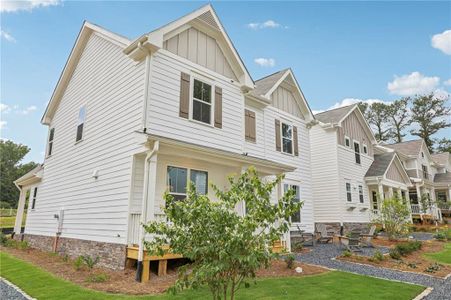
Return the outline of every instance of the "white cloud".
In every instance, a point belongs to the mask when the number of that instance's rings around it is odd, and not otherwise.
[[[432,92],[436,89],[440,82],[440,78],[435,76],[433,77],[427,77],[422,74],[418,72],[414,72],[408,75],[398,76],[394,75],[395,79],[393,81],[388,83],[387,87],[391,94],[403,96],[409,96],[417,94],[423,94]]]
[[[10,42],[16,42],[16,39],[10,34],[2,29],[0,29],[0,34],[1,38],[2,38]]]
[[[448,55],[451,55],[451,30],[447,30],[441,33],[437,34],[436,34],[432,37],[431,42],[432,47],[433,47],[440,50],[444,53]]]
[[[0,103],[0,112],[3,114],[7,114],[11,111],[11,107],[9,105],[2,103]]]
[[[56,6],[61,4],[61,0],[34,0],[12,1],[6,1],[2,0],[1,3],[0,8],[0,12],[15,12],[24,10],[25,11],[31,11],[36,8],[52,6]]]
[[[390,104],[390,102],[384,101],[380,99],[366,99],[350,98],[346,98],[339,102],[336,102],[333,106],[329,107],[328,110],[342,107],[347,106],[361,102],[366,103],[369,105],[373,104],[374,103],[381,103]]]
[[[4,129],[6,127],[7,123],[6,121],[0,121],[0,129]]]
[[[32,112],[36,110],[37,108],[36,106],[32,105],[33,106],[29,106],[26,108],[18,111],[16,112],[23,115],[27,115]]]
[[[260,66],[265,67],[274,67],[275,65],[275,60],[272,58],[257,58],[253,60],[255,61],[254,62]]]
[[[434,98],[439,99],[448,99],[450,95],[448,92],[442,89],[438,89],[434,91]]]
[[[451,79],[449,79],[443,82],[445,84],[443,85],[451,86]]]
[[[248,23],[247,26],[249,28],[255,30],[268,28],[272,29],[273,28],[282,28],[286,29],[289,27],[287,26],[283,26],[279,23],[273,20],[268,20],[261,23],[256,22]]]

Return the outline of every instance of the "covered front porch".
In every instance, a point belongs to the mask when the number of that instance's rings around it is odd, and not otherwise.
[[[292,171],[296,168],[271,161],[242,154],[237,154],[196,145],[192,145],[172,140],[146,135],[143,151],[136,153],[133,158],[133,164],[132,181],[130,195],[130,206],[128,219],[127,254],[128,266],[134,265],[137,261],[137,280],[146,281],[150,278],[149,266],[151,261],[158,261],[158,275],[164,275],[166,271],[168,260],[182,258],[178,253],[169,253],[163,256],[150,255],[146,253],[142,241],[151,237],[146,235],[142,225],[151,221],[165,221],[164,209],[165,205],[163,196],[167,190],[174,198],[182,200],[186,197],[186,189],[188,182],[193,182],[198,192],[205,194],[212,200],[217,200],[216,196],[209,185],[214,184],[221,189],[229,187],[228,177],[239,174],[250,166],[254,166],[262,177],[272,177],[279,174]],[[290,249],[289,236],[283,236],[274,250],[278,251],[284,248]],[[245,214],[244,203],[240,203],[235,209],[238,214]],[[284,191],[281,183],[274,196],[274,201]]]
[[[387,181],[381,180],[378,182],[367,181],[368,188],[370,196],[371,211],[373,218],[376,218],[379,214],[384,199],[394,198],[395,197],[402,200],[405,203],[410,206],[409,190],[407,185],[401,185],[398,183]]]
[[[411,205],[412,217],[414,221],[425,222],[442,221],[442,213],[439,204],[437,196],[438,196],[436,188],[431,184],[427,184],[423,181],[414,181],[413,187],[409,189],[409,195],[411,199]],[[444,195],[440,192],[441,197]],[[445,194],[446,197],[449,194]]]

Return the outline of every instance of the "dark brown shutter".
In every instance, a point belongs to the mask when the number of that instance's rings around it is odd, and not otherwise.
[[[183,118],[188,118],[189,116],[189,109],[190,89],[190,75],[182,72],[181,74],[180,89],[180,101],[179,116]]]
[[[222,128],[222,88],[218,87],[215,87],[215,103],[214,122],[214,126],[218,128]]]
[[[256,125],[255,112],[245,109],[245,137],[247,141],[256,142]]]
[[[295,126],[293,126],[293,133],[294,149],[294,155],[297,156],[299,155],[298,146],[298,134],[297,127]]]
[[[280,121],[276,119],[275,122],[275,137],[276,151],[281,151],[281,136]]]

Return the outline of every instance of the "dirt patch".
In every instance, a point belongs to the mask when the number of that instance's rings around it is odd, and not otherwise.
[[[0,251],[8,253],[18,258],[29,262],[55,275],[55,276],[87,288],[110,293],[115,293],[136,295],[145,294],[157,294],[165,292],[168,288],[174,284],[177,279],[177,274],[176,267],[169,267],[167,271],[167,275],[159,277],[155,273],[151,273],[151,277],[148,283],[139,283],[135,281],[136,269],[127,269],[120,271],[115,271],[100,267],[94,267],[91,271],[86,267],[77,271],[75,268],[72,260],[64,260],[64,258],[58,255],[34,249],[21,250],[12,248],[0,247]],[[327,270],[319,267],[302,264],[295,262],[294,268],[288,269],[285,262],[280,260],[274,260],[270,268],[257,271],[257,277],[276,277],[303,276],[317,274],[327,272]],[[89,276],[103,274],[107,275],[108,280],[104,282],[93,283],[86,280]],[[303,273],[298,273],[293,269],[297,267],[302,267]]]
[[[436,277],[443,278],[451,273],[451,265],[443,264],[439,264],[439,270],[432,272],[427,272],[426,269],[435,263],[435,262],[424,257],[422,254],[442,251],[444,246],[444,242],[434,241],[423,241],[421,250],[416,251],[406,256],[402,256],[400,260],[392,259],[388,254],[383,256],[386,258],[382,261],[369,261],[367,257],[354,254],[349,257],[339,257],[336,259],[347,261],[354,262],[392,269],[430,275]],[[374,240],[374,244],[378,246],[393,247],[397,244],[402,243],[399,241],[391,241],[380,239]]]

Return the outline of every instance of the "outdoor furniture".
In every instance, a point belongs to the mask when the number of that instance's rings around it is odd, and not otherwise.
[[[313,233],[308,233],[303,230],[297,224],[297,229],[299,234],[300,240],[299,242],[302,243],[303,246],[310,245],[310,246],[314,246],[315,239]]]
[[[349,236],[340,236],[340,240],[343,246],[344,245],[349,251],[354,252],[362,252],[361,245],[361,231],[356,229],[351,231],[348,235]]]
[[[322,243],[327,243],[333,240],[333,237],[334,233],[332,232],[328,232],[326,228],[325,224],[316,224],[316,233],[320,235],[319,236],[317,239],[317,242]]]
[[[372,239],[373,239],[376,228],[376,226],[374,225],[372,225],[368,233],[366,234],[360,234],[361,239],[361,243],[365,245],[363,246],[374,248],[373,244],[372,243]]]

